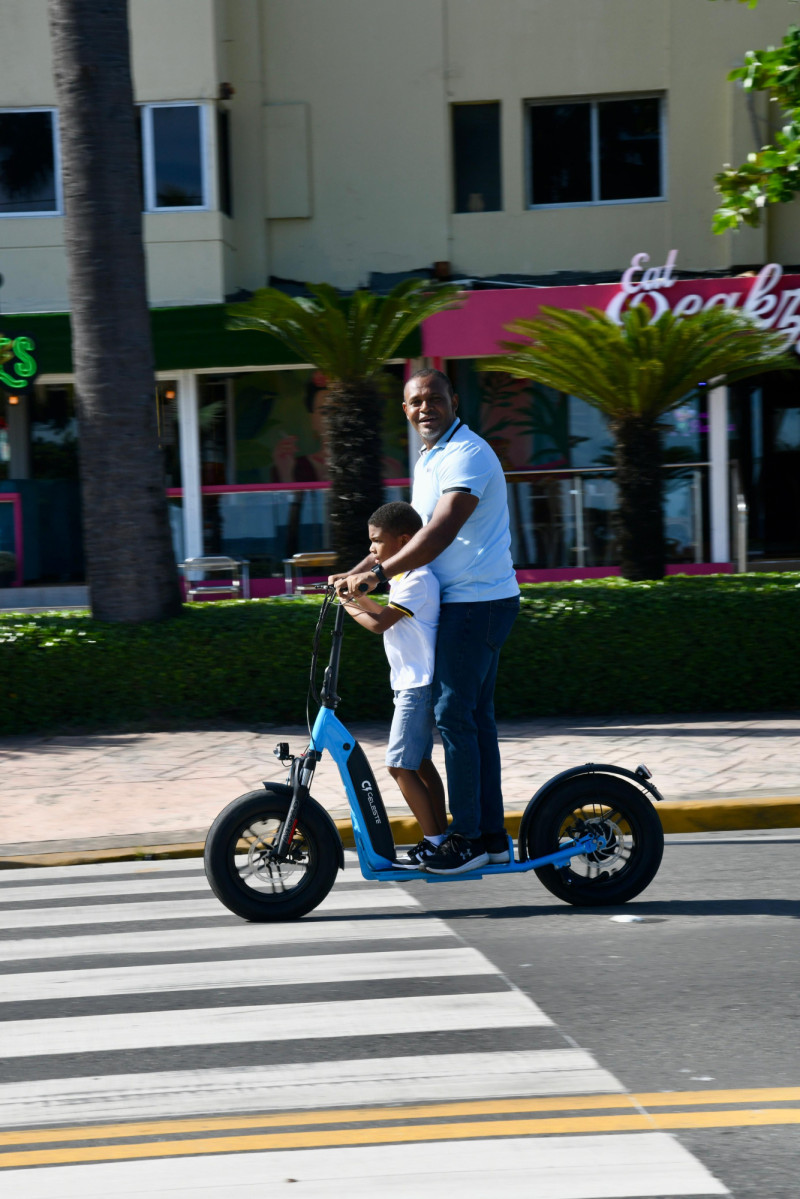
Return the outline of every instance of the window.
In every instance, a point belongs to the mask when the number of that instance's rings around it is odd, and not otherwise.
[[[34,215],[57,214],[61,213],[56,130],[56,113],[50,109],[0,110],[0,215]]]
[[[663,198],[663,139],[661,98],[653,96],[529,105],[529,202],[531,206],[543,206],[615,202]]]
[[[197,104],[146,104],[141,110],[144,205],[146,211],[193,208],[200,209],[209,207],[208,156],[205,107]]]
[[[219,205],[220,211],[229,217],[233,217],[232,200],[231,164],[230,113],[222,109],[217,109],[217,145]]]
[[[500,149],[500,103],[480,103],[458,104],[452,106],[452,129],[454,188],[454,212],[497,211],[501,209]]]

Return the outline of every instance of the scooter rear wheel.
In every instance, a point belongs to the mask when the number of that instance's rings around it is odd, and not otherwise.
[[[319,905],[333,886],[339,866],[340,847],[326,814],[313,799],[306,799],[288,849],[280,860],[273,852],[290,804],[291,794],[287,787],[285,795],[264,789],[245,794],[228,805],[213,823],[206,840],[204,861],[207,878],[214,893],[227,908],[244,919],[255,922],[274,922],[298,919]]]
[[[541,857],[555,852],[562,846],[596,827],[603,832],[607,844],[599,851],[574,857],[566,867],[543,866],[535,870],[536,875],[551,893],[571,904],[582,906],[609,906],[627,902],[646,888],[657,873],[663,853],[663,831],[657,812],[649,800],[634,785],[615,777],[594,774],[572,778],[545,797],[536,809],[528,839],[528,858]]]

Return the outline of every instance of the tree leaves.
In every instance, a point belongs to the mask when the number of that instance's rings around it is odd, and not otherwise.
[[[451,285],[434,285],[426,280],[411,278],[401,282],[384,298],[362,289],[344,297],[328,283],[306,284],[311,297],[291,297],[274,288],[259,289],[248,302],[230,306],[228,328],[262,330],[282,341],[300,360],[316,367],[331,381],[350,383],[366,380],[374,376],[395,353],[405,338],[430,315],[459,305],[459,289]]]
[[[666,312],[655,321],[646,305],[638,305],[624,312],[620,326],[600,310],[574,311],[543,307],[538,318],[516,321],[506,327],[511,333],[528,339],[528,344],[506,341],[499,343],[508,353],[478,361],[480,370],[506,372],[582,398],[615,420],[636,416],[651,422],[677,406],[699,384],[717,380],[731,382],[765,371],[799,369],[796,357],[785,352],[785,335],[762,330],[740,311],[716,308],[682,319]]]
[[[744,64],[729,73],[729,80],[739,82],[747,92],[766,92],[785,116],[785,125],[775,133],[773,142],[750,154],[745,162],[734,168],[727,166],[715,176],[715,188],[722,200],[712,220],[713,233],[721,233],[744,224],[753,227],[760,226],[762,210],[768,204],[789,202],[800,189],[800,29],[793,25],[787,32],[780,46],[746,52]]]

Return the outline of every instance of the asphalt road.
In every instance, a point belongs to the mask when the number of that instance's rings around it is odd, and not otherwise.
[[[640,899],[618,909],[575,909],[557,902],[531,875],[436,887],[415,884],[413,893],[428,911],[444,919],[472,947],[477,948],[556,1022],[563,1034],[588,1051],[633,1093],[795,1087],[795,1118],[800,1120],[800,836],[791,832],[668,838],[660,873]],[[729,1127],[677,1129],[674,1134],[739,1199],[796,1199],[800,1191],[800,1123],[747,1127],[734,1122]]]
[[[353,858],[320,908],[295,924],[245,924],[216,903],[196,859],[2,872],[0,897],[0,1179],[15,1199],[125,1195],[261,1196],[265,1185],[318,1199],[417,1195],[482,1199],[498,1190],[511,1199],[669,1199],[729,1194],[736,1199],[797,1199],[800,1156],[800,1064],[797,996],[800,835],[796,833],[670,839],[658,877],[640,899],[619,909],[576,909],[554,900],[532,875],[430,885],[419,880],[380,886],[360,879]]]

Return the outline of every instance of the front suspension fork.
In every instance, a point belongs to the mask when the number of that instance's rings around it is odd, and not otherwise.
[[[303,755],[291,759],[288,783],[292,789],[292,796],[286,816],[281,826],[273,851],[276,858],[280,859],[284,858],[291,844],[303,805],[308,796],[316,765],[322,755],[316,750],[308,750]]]

